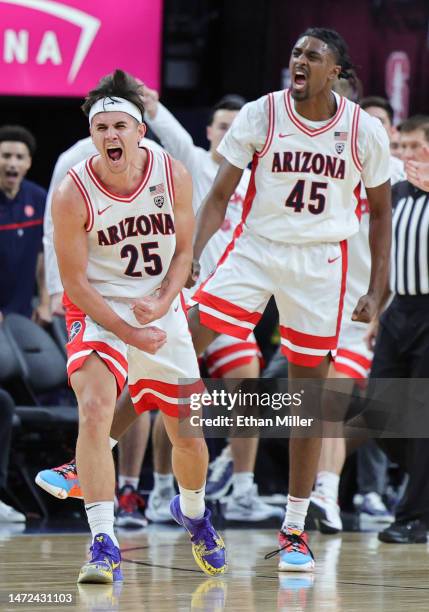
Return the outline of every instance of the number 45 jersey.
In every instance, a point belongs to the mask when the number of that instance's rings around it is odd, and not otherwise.
[[[389,145],[387,135],[379,120],[371,117],[356,104],[336,94],[336,114],[328,120],[320,122],[309,121],[297,114],[290,89],[269,94],[244,106],[217,150],[232,164],[243,169],[252,160],[252,174],[243,210],[243,219],[248,230],[273,241],[295,244],[342,241],[358,231],[359,223],[355,210],[358,204],[360,180],[369,188],[380,185],[389,179]]]
[[[104,185],[94,171],[94,161],[97,156],[93,156],[73,167],[69,173],[83,197],[87,210],[87,226],[89,251],[87,274],[89,282],[104,297],[136,298],[151,294],[159,287],[167,272],[176,247],[176,240],[174,220],[174,197],[171,159],[167,154],[146,149],[147,155],[147,164],[139,185],[131,195],[120,196],[113,193]]]

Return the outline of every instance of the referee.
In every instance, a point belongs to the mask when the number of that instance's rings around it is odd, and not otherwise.
[[[405,378],[429,378],[429,192],[420,190],[407,181],[401,181],[392,187],[393,222],[390,287],[394,295],[392,302],[381,317],[370,378],[374,379]],[[429,516],[429,439],[380,439],[376,440],[389,457],[409,474],[408,484],[395,514],[395,522],[379,534],[379,539],[384,542],[403,543],[423,543],[427,541],[427,520]],[[410,118],[401,125],[400,140],[403,160],[423,161],[424,149],[429,143],[429,116],[418,115]]]

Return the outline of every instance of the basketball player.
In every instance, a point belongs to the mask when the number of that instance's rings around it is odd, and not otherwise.
[[[138,148],[145,131],[140,86],[130,75],[118,70],[103,79],[88,95],[82,108],[89,119],[91,135],[99,154],[75,166],[57,190],[53,202],[54,241],[65,297],[66,316],[69,334],[67,371],[79,405],[79,431],[76,454],[82,492],[93,539],[91,560],[82,567],[78,582],[111,582],[122,579],[120,549],[113,530],[114,467],[108,441],[116,397],[128,377],[130,395],[138,412],[158,406],[163,411],[165,425],[173,447],[173,467],[180,491],[170,504],[173,517],[190,532],[195,562],[210,576],[226,570],[225,546],[211,525],[209,512],[204,506],[204,487],[208,457],[207,448],[203,439],[180,437],[178,431],[179,378],[198,379],[198,366],[179,294],[189,269],[193,221],[191,180],[183,166],[166,155]],[[196,385],[190,385],[183,392],[189,395]]]
[[[121,439],[118,445],[118,504],[115,525],[119,527],[139,527],[147,525],[147,521],[140,511],[143,500],[137,492],[140,473],[150,428],[150,414],[146,411]],[[51,315],[65,316],[64,309],[62,304],[63,290],[53,243],[53,227],[51,210],[53,194],[69,170],[78,163],[97,153],[91,137],[87,137],[78,141],[60,155],[55,165],[47,195],[44,219],[44,233],[43,238],[46,284],[49,296]],[[81,498],[80,488],[76,486],[72,477],[76,470],[74,460],[51,470],[43,470],[36,475],[36,483],[49,493],[61,499],[73,495]],[[136,414],[126,388],[118,400],[118,405],[127,405],[129,412]],[[138,144],[142,147],[148,147],[152,150],[163,151],[161,147],[154,141],[144,137]],[[153,442],[154,461],[156,464],[158,446]],[[168,500],[168,511],[171,498],[171,494]]]
[[[346,239],[358,231],[359,224],[355,211],[358,201],[357,190],[362,180],[366,188],[370,212],[371,275],[367,293],[359,299],[352,315],[355,321],[369,322],[377,309],[387,276],[391,231],[389,144],[384,128],[355,104],[333,93],[331,87],[337,76],[345,77],[351,65],[344,40],[334,31],[312,27],[299,37],[290,59],[291,89],[270,94],[244,106],[218,149],[224,158],[213,186],[198,214],[193,257],[198,260],[206,243],[222,223],[228,201],[248,164],[252,161],[252,175],[245,202],[242,226],[214,273],[196,292],[193,299],[200,304],[190,315],[191,325],[205,325],[196,345],[197,352],[202,351],[217,333],[226,333],[245,339],[259,320],[270,296],[275,296],[279,312],[282,349],[288,358],[290,378],[325,378],[338,341],[347,271]],[[289,492],[286,516],[279,535],[280,570],[311,571],[314,567],[314,558],[308,546],[304,525],[320,452],[321,439],[292,437],[290,441],[290,465]]]
[[[359,231],[348,240],[349,265],[342,323],[339,338],[337,354],[329,372],[329,378],[350,378],[350,395],[355,381],[364,381],[368,377],[372,359],[372,352],[367,345],[366,338],[369,326],[364,323],[352,320],[352,315],[356,302],[365,291],[369,281],[371,269],[371,257],[368,240],[369,236],[369,206],[364,187],[362,184],[357,212],[360,219]],[[338,503],[338,495],[340,475],[346,458],[346,443],[340,432],[337,438],[323,438],[315,490],[311,496],[311,510],[319,520],[318,524],[322,533],[331,534],[343,530]],[[393,112],[388,101],[376,96],[363,99],[360,106],[370,115],[380,120],[389,138],[392,131],[391,119]],[[380,497],[374,489],[365,501],[364,509],[384,520],[389,520],[388,512]],[[390,154],[390,179],[392,184],[405,179],[403,163],[397,158]],[[373,459],[379,469],[385,470],[384,454],[375,446],[367,450],[373,454]],[[345,385],[340,387],[345,391]]]

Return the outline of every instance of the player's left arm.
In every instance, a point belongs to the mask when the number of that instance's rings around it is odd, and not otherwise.
[[[137,320],[142,324],[146,324],[162,317],[167,313],[172,303],[184,286],[190,272],[193,254],[192,241],[195,223],[195,219],[192,204],[192,181],[190,175],[181,162],[172,159],[172,167],[175,197],[174,202],[174,212],[176,239],[176,248],[168,270],[163,280],[156,296],[149,296],[136,301],[133,308]]]
[[[352,320],[368,323],[376,316],[380,309],[388,287],[388,277],[391,243],[392,219],[390,169],[390,154],[388,138],[384,129],[377,120],[372,120],[365,128],[368,132],[365,157],[363,161],[362,178],[364,182],[370,210],[369,233],[369,243],[371,255],[371,273],[367,294],[361,297],[352,315]]]

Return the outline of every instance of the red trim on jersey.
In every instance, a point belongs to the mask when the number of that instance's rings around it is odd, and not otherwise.
[[[273,138],[275,121],[275,111],[274,98],[272,93],[268,94],[269,116],[269,122],[266,140],[264,145],[261,151],[255,153],[259,157],[263,157],[267,152],[271,144]]]
[[[337,357],[343,357],[348,359],[354,362],[364,368],[368,370],[371,366],[372,361],[366,357],[356,352],[341,348],[338,348],[337,353]]]
[[[342,274],[340,294],[337,322],[336,335],[336,340],[338,343],[338,339],[340,330],[343,311],[344,299],[346,288],[347,275],[348,265],[348,245],[347,240],[340,241],[340,245],[342,256]]]
[[[120,196],[109,191],[109,190],[102,182],[96,174],[93,167],[93,161],[96,155],[91,156],[86,162],[85,166],[90,178],[97,188],[105,195],[113,200],[125,203],[130,203],[140,194],[145,187],[149,179],[153,165],[153,152],[149,149],[144,147],[147,153],[147,163],[140,183],[132,194],[125,196]]]
[[[284,93],[284,100],[287,114],[296,127],[306,134],[311,137],[317,136],[329,130],[337,124],[343,113],[346,103],[344,97],[340,96],[340,101],[336,113],[326,125],[320,128],[314,129],[310,128],[299,120],[299,119],[295,114],[292,103],[290,90],[288,88]]]
[[[70,175],[80,192],[84,201],[87,211],[88,217],[85,228],[88,233],[92,228],[94,223],[94,213],[90,197],[83,183],[73,168],[71,168],[68,172],[69,176]]]
[[[219,318],[214,315],[199,310],[199,319],[201,324],[219,333],[229,335],[239,339],[246,340],[252,331],[252,329],[239,326]]]
[[[360,173],[362,170],[362,165],[359,159],[358,154],[358,145],[357,147],[358,133],[359,120],[360,112],[360,106],[356,105],[353,115],[352,124],[352,141],[351,145],[352,157],[356,167]]]
[[[233,370],[239,367],[247,365],[252,362],[255,357],[261,361],[261,357],[257,354],[252,355],[243,356],[230,361],[218,367],[213,370],[209,370],[210,376],[212,378],[222,378],[224,377]]]
[[[356,380],[356,384],[362,389],[365,389],[367,380],[365,376],[362,376],[361,372],[357,372],[356,370],[349,366],[342,363],[338,363],[334,360],[334,367],[337,372],[341,372],[341,374],[345,374],[348,378],[353,378]]]
[[[22,228],[30,227],[33,226],[42,225],[43,223],[43,219],[37,219],[39,220],[26,221],[21,223],[17,223],[2,225],[0,227],[0,231],[11,230]]]
[[[296,352],[286,346],[282,344],[281,346],[281,350],[283,354],[287,359],[291,363],[296,365],[301,366],[312,368],[317,367],[327,355],[311,355]],[[330,352],[327,350],[327,354]]]
[[[116,368],[114,363],[102,355],[101,355],[99,351],[95,351],[99,357],[114,376],[116,381],[117,389],[117,398],[121,394],[126,382],[126,377]],[[68,378],[70,383],[70,379],[73,373],[79,370],[95,349],[88,354],[80,357],[72,361],[67,367]],[[110,355],[111,348],[106,343],[103,353]],[[83,343],[84,347],[80,350],[90,349],[93,348],[90,343]]]
[[[82,326],[78,333],[66,346],[68,361],[77,353],[88,350],[91,352],[86,355],[82,355],[67,365],[67,370],[69,379],[74,372],[80,369],[93,351],[97,352],[98,355],[115,377],[117,384],[117,392],[119,396],[126,382],[126,376],[116,367],[114,363],[99,353],[104,353],[116,361],[127,373],[128,369],[128,362],[122,354],[107,343],[100,341],[87,341],[83,340],[83,335],[86,327],[85,318],[85,313],[75,305],[64,292],[63,298],[63,302],[66,311],[65,315],[66,321],[67,332],[70,333],[70,327],[74,322],[79,321]]]
[[[231,345],[220,348],[209,354],[205,358],[206,363],[208,367],[215,365],[215,362],[224,357],[245,350],[253,350],[255,355],[259,355],[259,350],[258,345],[254,342],[242,342],[238,343],[235,343]]]
[[[167,182],[167,186],[172,206],[174,208],[175,197],[174,182],[173,177],[172,164],[171,159],[169,155],[163,152],[166,176]]]
[[[353,193],[357,201],[357,204],[355,209],[355,213],[360,223],[361,220],[362,214],[361,206],[362,202],[361,191],[361,182],[359,182],[353,191]]]
[[[335,349],[337,345],[337,336],[327,336],[329,337],[308,334],[280,325],[279,328],[281,337],[289,341],[293,344],[304,348],[325,350]]]
[[[222,378],[232,370],[243,365],[249,364],[256,357],[258,358],[261,366],[262,367],[263,360],[258,346],[255,342],[240,342],[218,349],[204,357],[209,373],[212,378]],[[220,365],[217,365],[220,360],[227,356],[233,356],[230,360]],[[252,354],[233,357],[236,353],[237,354],[243,351],[252,351]]]
[[[205,386],[201,379],[191,384],[172,384],[150,379],[142,379],[129,386],[129,390],[136,412],[140,415],[143,411],[158,409],[172,417],[181,418],[189,415],[190,411],[189,404],[185,403],[178,404],[169,402],[159,397],[150,391],[156,391],[164,395],[173,399],[183,398],[188,400],[193,393],[197,393],[202,394],[205,390]],[[137,396],[142,389],[148,389],[136,403],[133,398]]]
[[[233,303],[204,291],[198,291],[199,295],[199,302],[211,308],[240,321],[245,321],[256,325],[259,321],[263,313],[255,312],[251,312]]]
[[[182,290],[179,294],[180,302],[182,309],[187,319],[188,319],[188,312],[190,308],[190,305],[189,308],[185,301]]]

